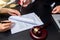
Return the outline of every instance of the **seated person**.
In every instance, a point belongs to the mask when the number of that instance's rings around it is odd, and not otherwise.
[[[35,12],[40,18],[44,23],[45,24],[49,25],[52,24],[53,20],[52,15],[51,17],[51,13],[55,14],[53,13],[57,14],[55,13],[60,13],[60,1],[58,0],[27,0],[23,1],[25,0],[20,0],[20,5],[24,7],[29,7],[29,5],[33,5],[32,6],[31,10],[30,8],[31,12]],[[55,4],[53,9],[52,10],[51,5],[54,1],[56,4]],[[32,3],[30,2],[35,1]]]
[[[52,2],[56,2],[57,6],[56,4],[56,7],[53,8],[52,13],[60,13],[60,4],[59,6],[60,2],[59,4],[60,1],[56,0],[53,1],[54,0],[50,0],[50,5],[51,3]],[[23,7],[27,7],[30,3],[35,1],[37,0],[27,0],[23,1],[25,0],[19,0],[21,1],[20,5],[24,4],[23,5]],[[48,1],[49,2],[49,0],[45,1],[45,2],[49,5]],[[38,0],[38,1],[39,1],[40,0]]]

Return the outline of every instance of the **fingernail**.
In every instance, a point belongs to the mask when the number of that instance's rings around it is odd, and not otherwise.
[[[24,4],[26,1],[27,0],[24,0]]]

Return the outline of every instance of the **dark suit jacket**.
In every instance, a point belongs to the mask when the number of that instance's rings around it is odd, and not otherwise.
[[[51,23],[52,22],[52,20],[53,19],[51,15],[51,12],[52,10],[50,6],[53,2],[56,2],[56,5],[59,5],[60,4],[58,0],[35,0],[35,2],[31,4],[27,7],[26,8],[23,8],[24,11],[23,12],[25,13],[27,11],[28,14],[29,12],[35,12],[41,19],[44,23]],[[26,10],[25,9],[26,9]],[[28,11],[27,10],[28,10]]]

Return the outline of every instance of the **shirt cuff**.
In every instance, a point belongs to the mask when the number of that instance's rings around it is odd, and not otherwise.
[[[32,4],[34,1],[36,0],[32,0]]]

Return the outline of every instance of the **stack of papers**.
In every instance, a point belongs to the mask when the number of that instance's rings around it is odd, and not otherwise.
[[[53,14],[52,16],[58,27],[60,30],[60,14]]]
[[[25,14],[27,15],[17,16],[10,16],[9,19],[10,21],[15,23],[16,24],[12,25],[11,32],[11,34],[13,34],[26,30],[31,28],[35,26],[43,25],[44,24],[38,16],[33,12],[34,13]]]

